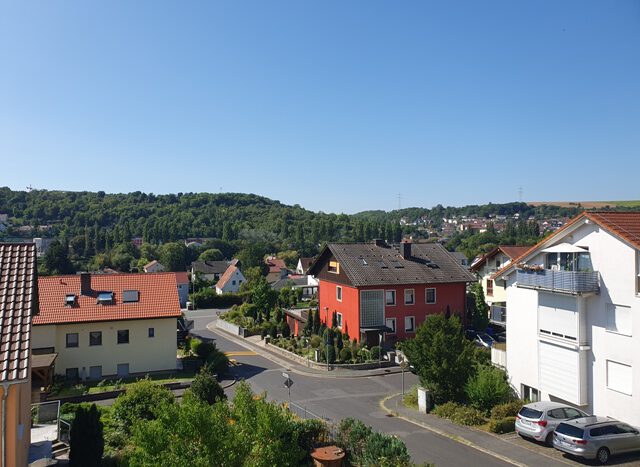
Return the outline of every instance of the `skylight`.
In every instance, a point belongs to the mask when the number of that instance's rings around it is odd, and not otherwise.
[[[379,266],[384,269],[387,269],[388,267],[384,261],[378,261],[378,266]]]
[[[139,300],[139,291],[137,290],[124,290],[123,293],[122,297],[122,301],[125,303],[138,302]]]
[[[65,306],[71,306],[75,305],[76,301],[76,295],[74,294],[67,294],[65,297]]]
[[[392,260],[391,262],[390,260],[391,265],[395,268],[402,268],[404,267],[400,262],[396,260]]]
[[[100,292],[98,293],[97,302],[99,304],[112,304],[114,296],[113,292]]]

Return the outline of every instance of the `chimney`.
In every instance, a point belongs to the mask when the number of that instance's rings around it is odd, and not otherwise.
[[[385,241],[382,239],[377,238],[372,240],[373,244],[378,247],[385,247],[387,246]]]
[[[92,292],[91,287],[91,274],[87,272],[83,272],[81,273],[80,274],[80,295],[89,296],[90,296]]]
[[[411,242],[405,241],[400,244],[400,251],[403,258],[404,259],[409,259],[411,256]]]

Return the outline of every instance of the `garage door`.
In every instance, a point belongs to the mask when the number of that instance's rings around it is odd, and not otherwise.
[[[551,395],[575,404],[581,404],[580,397],[580,382],[579,377],[580,371],[579,352],[575,350],[547,342],[539,341],[539,376],[541,389]]]

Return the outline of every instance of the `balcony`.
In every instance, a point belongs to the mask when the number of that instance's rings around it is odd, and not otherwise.
[[[506,306],[491,305],[490,312],[490,322],[495,324],[502,325],[506,325],[506,315],[507,311]]]
[[[599,293],[599,273],[596,271],[561,271],[546,269],[539,271],[533,271],[518,269],[516,279],[518,287],[531,288],[560,293],[572,294],[576,295],[580,294]]]

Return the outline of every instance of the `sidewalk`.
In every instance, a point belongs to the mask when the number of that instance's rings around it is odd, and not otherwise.
[[[428,430],[462,443],[514,465],[537,467],[575,465],[574,463],[565,461],[531,450],[526,449],[511,443],[500,436],[457,424],[431,414],[422,413],[404,406],[401,394],[397,394],[381,400],[381,406],[385,411]]]
[[[339,368],[333,368],[329,371],[312,368],[303,365],[282,355],[272,352],[262,339],[258,336],[252,336],[247,338],[243,338],[216,327],[213,321],[206,326],[208,330],[253,351],[277,364],[282,366],[293,372],[307,376],[329,378],[352,378],[378,376],[382,376],[399,373],[402,371],[399,367],[395,367],[365,370],[355,370]]]

